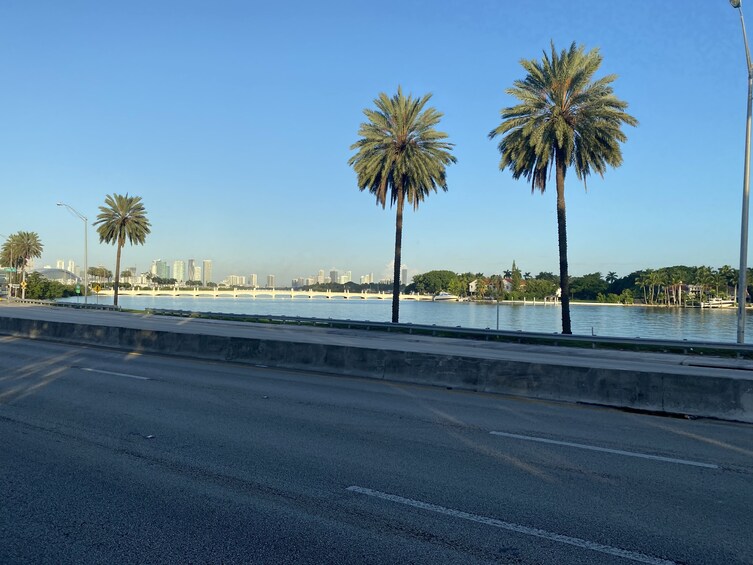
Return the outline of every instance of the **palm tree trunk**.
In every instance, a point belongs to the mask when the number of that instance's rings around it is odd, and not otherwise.
[[[399,323],[399,305],[400,283],[401,253],[402,237],[403,215],[404,194],[400,189],[398,193],[396,219],[395,250],[394,262],[393,285],[392,314],[392,323]]]
[[[569,280],[567,251],[566,214],[565,195],[564,190],[565,170],[564,153],[560,150],[556,150],[556,164],[557,217],[560,271],[561,305],[562,311],[562,334],[572,334],[570,314],[570,303]]]
[[[119,280],[120,272],[121,254],[122,248],[124,245],[125,241],[123,238],[122,243],[119,239],[117,246],[116,261],[116,266],[115,277],[113,286],[114,296],[114,306],[118,306],[118,300]]]

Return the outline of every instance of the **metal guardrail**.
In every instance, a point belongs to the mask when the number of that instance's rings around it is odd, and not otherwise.
[[[61,302],[50,300],[45,300],[25,299],[13,298],[8,300],[9,302],[19,304],[43,305],[48,306],[73,308],[78,309],[106,310],[111,311],[120,311],[122,310],[121,306],[117,306],[105,304],[84,304],[68,302]]]
[[[567,335],[504,330],[483,329],[400,323],[311,318],[268,314],[269,315],[223,313],[147,308],[146,313],[158,315],[227,320],[248,322],[315,326],[372,331],[382,331],[481,340],[559,346],[638,350],[702,355],[709,354],[737,357],[753,358],[753,344],[742,345],[722,342],[713,342],[665,340],[585,335]]]

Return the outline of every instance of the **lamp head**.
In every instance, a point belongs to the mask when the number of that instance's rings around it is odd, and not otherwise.
[[[741,4],[741,0],[729,0],[730,4],[733,8],[740,8]]]

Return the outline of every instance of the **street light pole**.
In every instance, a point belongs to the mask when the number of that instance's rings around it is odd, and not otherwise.
[[[747,265],[748,243],[749,199],[750,159],[751,124],[751,115],[753,107],[753,69],[741,5],[741,0],[729,0],[732,7],[738,10],[740,18],[745,49],[748,77],[747,112],[745,147],[744,174],[741,228],[740,263],[738,286],[739,290],[737,324],[737,344],[743,344],[745,331],[745,312],[747,292]]]
[[[58,201],[57,206],[62,206],[68,209],[72,213],[84,222],[84,240],[85,244],[84,267],[84,301],[86,305],[88,302],[88,232],[87,218],[72,207],[67,204]]]

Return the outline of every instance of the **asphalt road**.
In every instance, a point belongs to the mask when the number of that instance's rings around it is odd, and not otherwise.
[[[0,336],[0,563],[540,563],[753,563],[753,426],[713,421],[669,419],[610,410],[327,375],[163,357]]]

